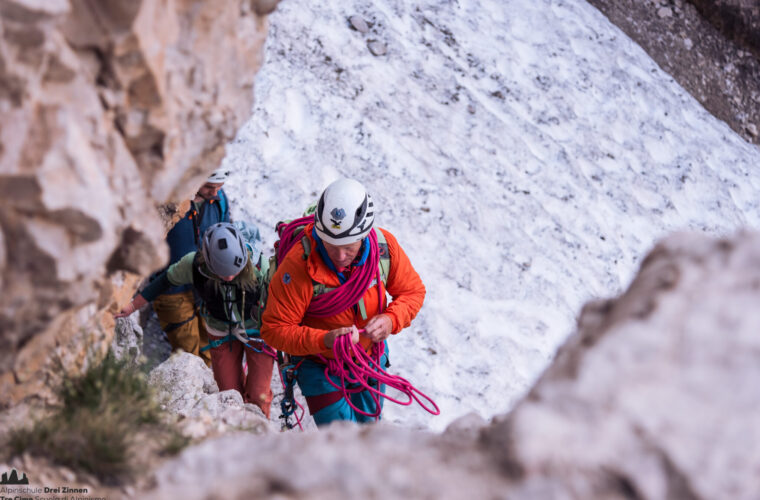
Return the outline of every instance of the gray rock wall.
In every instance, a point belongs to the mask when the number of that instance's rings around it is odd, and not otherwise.
[[[735,132],[754,144],[760,144],[760,4],[755,0],[588,0],[624,32],[643,48],[652,58],[711,113],[728,124]]]
[[[754,0],[689,0],[707,20],[728,38],[734,40],[745,49],[753,51],[756,56],[760,58],[760,4]]]

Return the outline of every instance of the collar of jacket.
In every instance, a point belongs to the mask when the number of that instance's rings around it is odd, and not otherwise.
[[[322,259],[317,248],[317,244],[311,233],[312,233],[313,223],[306,226],[302,233],[308,238],[311,250],[306,264],[309,277],[315,282],[323,284],[329,287],[337,287],[341,285],[337,275],[332,271]]]

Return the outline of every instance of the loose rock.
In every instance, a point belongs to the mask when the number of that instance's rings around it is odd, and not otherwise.
[[[112,351],[117,360],[128,360],[136,363],[142,354],[143,330],[137,322],[138,312],[127,317],[116,320],[115,333],[111,346]]]
[[[357,31],[361,33],[369,33],[369,27],[366,21],[361,17],[357,15],[354,15],[349,18],[349,23],[352,28]]]
[[[367,46],[371,53],[376,56],[384,56],[387,52],[387,47],[384,43],[374,40],[370,40],[372,41],[368,41]]]

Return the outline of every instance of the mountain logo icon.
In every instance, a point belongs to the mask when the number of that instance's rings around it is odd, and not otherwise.
[[[21,478],[18,477],[18,472],[15,468],[9,473],[5,471],[2,475],[2,479],[0,482],[0,484],[5,485],[29,485],[29,480],[24,472],[21,473]]]

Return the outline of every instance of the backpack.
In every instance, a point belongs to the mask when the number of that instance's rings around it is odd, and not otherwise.
[[[188,212],[188,216],[192,223],[196,248],[200,249],[201,242],[203,235],[201,232],[201,224],[204,212],[206,207],[213,208],[214,203],[218,204],[220,214],[220,218],[218,222],[230,222],[227,197],[223,190],[218,191],[218,200],[212,200],[202,203],[202,213],[198,213],[194,203],[191,200],[190,208]],[[254,227],[258,235],[258,229]]]

